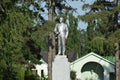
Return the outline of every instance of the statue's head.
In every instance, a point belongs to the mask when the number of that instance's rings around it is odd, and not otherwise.
[[[63,22],[63,17],[60,17],[59,21],[61,22],[59,23]]]

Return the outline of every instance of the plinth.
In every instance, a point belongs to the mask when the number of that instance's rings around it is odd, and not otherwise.
[[[66,55],[56,55],[54,60],[52,64],[52,80],[70,80],[70,63],[69,63],[67,58]]]

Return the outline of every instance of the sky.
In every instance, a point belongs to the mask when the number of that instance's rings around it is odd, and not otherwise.
[[[79,0],[74,1],[68,0],[67,1],[68,3],[71,7],[76,8],[77,8],[76,12],[72,13],[77,17],[79,15],[83,15],[87,12],[85,11],[83,11],[82,8],[83,4],[86,3],[92,4],[95,0],[84,0],[84,2],[82,2]],[[83,22],[84,21],[79,21],[78,26],[79,29],[86,29],[87,27],[87,23]]]
[[[93,2],[97,0],[83,0],[85,2],[81,2],[80,0],[73,1],[71,0],[67,0],[67,2],[71,7],[76,8],[77,8],[77,13],[75,13],[73,14],[77,17],[79,15],[83,15],[88,11],[83,11],[82,8],[83,4],[86,3],[92,4],[95,3]],[[86,29],[87,27],[87,23],[85,23],[81,21],[79,21],[78,26],[78,28],[82,29]],[[109,0],[107,1],[111,1],[111,2],[115,0]]]
[[[68,5],[76,9],[76,10],[77,11],[72,14],[76,17],[79,15],[83,15],[88,11],[84,11],[83,12],[82,7],[84,3],[89,3],[90,4],[94,3],[95,0],[83,0],[83,2],[80,1],[82,0],[71,1],[73,0],[66,0],[67,3],[65,4]],[[87,27],[87,23],[84,22],[80,20],[78,24],[78,29],[86,29]],[[39,14],[43,14],[42,15],[46,20],[48,20],[48,12],[46,8],[44,8],[45,10],[45,12]],[[43,4],[39,3],[41,4],[41,7],[45,7],[45,2],[41,3]],[[33,6],[32,5],[28,8],[31,10],[33,10]],[[110,1],[114,1],[112,0],[107,0]],[[37,2],[38,0],[35,1]],[[35,11],[35,10],[34,9],[34,11]]]
[[[76,12],[73,13],[76,18],[78,15],[83,15],[87,12],[85,11],[83,11],[82,8],[83,4],[86,3],[92,4],[95,0],[82,0],[85,2],[82,2],[79,0],[74,1],[70,0],[66,0],[67,3],[66,4],[76,9]],[[78,29],[86,29],[87,27],[87,23],[85,23],[81,21],[79,21],[78,25]],[[47,14],[48,16],[48,12],[46,8],[44,13],[42,13],[42,15],[47,21],[48,17]],[[45,5],[45,3],[42,3],[41,7],[44,7]],[[30,9],[32,10],[33,7],[31,5]]]

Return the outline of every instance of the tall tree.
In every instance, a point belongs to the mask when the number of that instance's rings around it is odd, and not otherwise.
[[[114,26],[115,21],[116,19],[114,15],[117,12],[115,11],[119,11],[118,6],[114,7],[115,3],[114,5],[114,2],[105,0],[98,0],[96,1],[91,5],[87,4],[86,3],[83,7],[84,11],[86,9],[90,11],[88,12],[83,16],[80,16],[80,20],[81,19],[86,22],[88,22],[87,33],[88,33],[88,37],[90,45],[95,45],[96,47],[97,48],[92,48],[94,47],[90,46],[92,52],[92,50],[95,50],[96,53],[106,55],[110,55],[114,53],[113,51],[114,51],[113,43],[109,44],[111,43],[108,41],[112,41],[109,39],[109,36],[115,32],[115,30],[116,32],[118,27]],[[104,45],[100,44],[102,45],[97,46],[93,40],[97,40],[97,43],[100,43],[102,38],[103,38],[103,41]],[[109,49],[113,49],[111,51],[107,50]],[[101,49],[102,51],[102,52],[100,51]],[[99,37],[101,38],[96,38]]]
[[[19,76],[21,75],[19,74],[24,74],[25,68],[26,67],[22,65],[27,65],[29,60],[32,62],[38,62],[36,55],[37,54],[33,54],[30,48],[30,46],[26,45],[26,39],[26,35],[28,39],[29,38],[27,33],[29,32],[31,32],[27,29],[33,25],[32,20],[27,12],[23,12],[21,8],[17,6],[16,7],[17,1],[11,0],[5,0],[7,1],[2,0],[0,4],[0,12],[1,10],[0,17],[0,53],[1,51],[0,58],[0,63],[4,65],[5,68],[4,69],[1,65],[0,75],[0,79],[3,80],[18,80],[23,79],[24,75]],[[9,75],[7,74],[8,72],[9,74]],[[21,72],[18,72],[19,71]]]
[[[66,43],[67,47],[66,45],[67,49],[67,53],[72,52],[76,53],[77,54],[79,55],[80,54],[80,40],[81,36],[80,35],[80,31],[77,26],[78,26],[78,19],[73,16],[73,14],[69,14],[69,21],[68,19],[69,23],[68,27],[69,29],[69,35],[67,41],[67,45]],[[78,53],[79,53],[79,54],[78,54]]]
[[[47,2],[48,8],[48,20],[53,21],[55,20],[56,16],[60,15],[58,14],[66,13],[67,11],[74,10],[71,6],[67,5],[69,6],[65,5],[67,3],[66,0],[48,0],[48,4]],[[65,12],[65,10],[66,10],[66,11]]]

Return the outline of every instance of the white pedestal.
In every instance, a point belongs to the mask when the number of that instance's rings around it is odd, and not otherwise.
[[[56,55],[54,60],[52,64],[52,80],[70,80],[70,63],[68,61],[67,57],[64,55]]]

